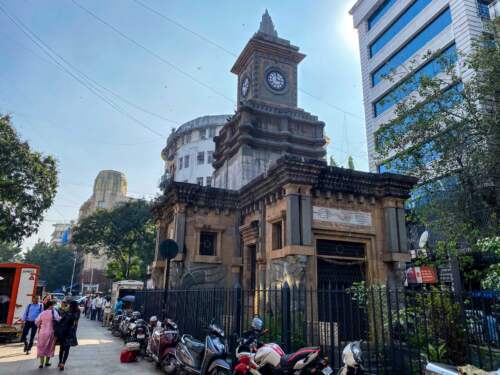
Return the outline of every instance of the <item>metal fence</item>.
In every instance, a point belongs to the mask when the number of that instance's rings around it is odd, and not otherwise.
[[[373,374],[421,374],[427,360],[456,364],[470,363],[484,369],[491,370],[500,367],[500,311],[499,294],[471,292],[458,295],[449,291],[436,289],[423,290],[389,289],[383,286],[367,288],[361,287],[340,290],[329,288],[314,290],[299,288],[290,288],[285,284],[284,288],[260,290],[225,289],[173,290],[169,291],[164,305],[165,290],[144,290],[136,294],[136,307],[147,318],[153,315],[163,318],[170,317],[177,322],[181,331],[203,339],[206,328],[213,318],[223,327],[230,338],[230,344],[234,350],[235,337],[248,329],[251,318],[257,315],[263,319],[269,332],[262,340],[281,344],[288,353],[303,346],[320,346],[335,368],[339,367],[342,349],[349,341],[362,340],[365,366]]]

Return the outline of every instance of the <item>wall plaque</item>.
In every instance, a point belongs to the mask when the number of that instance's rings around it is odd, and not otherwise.
[[[339,209],[325,207],[313,206],[313,220],[330,222],[335,223],[355,225],[370,226],[372,225],[372,220],[371,213],[360,211],[354,211]]]

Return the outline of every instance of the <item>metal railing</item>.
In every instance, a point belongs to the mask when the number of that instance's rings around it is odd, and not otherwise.
[[[266,342],[278,342],[288,353],[303,346],[320,346],[335,368],[339,368],[342,350],[347,343],[354,340],[363,340],[364,366],[373,374],[421,374],[427,360],[456,364],[470,363],[484,369],[491,370],[500,367],[500,305],[497,293],[467,292],[459,296],[448,290],[431,289],[427,290],[389,289],[383,286],[341,290],[330,288],[314,290],[302,288],[289,288],[286,283],[283,288],[259,290],[226,289],[170,290],[164,307],[164,290],[145,290],[136,293],[136,307],[147,318],[155,314],[160,318],[168,317],[174,319],[183,333],[188,333],[202,339],[211,320],[215,319],[230,337],[230,344],[234,350],[235,338],[247,329],[252,317],[259,315],[270,332],[262,339]]]

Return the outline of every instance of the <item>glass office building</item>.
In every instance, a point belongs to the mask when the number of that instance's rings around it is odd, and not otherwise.
[[[409,92],[407,82],[417,82],[422,77],[434,77],[442,73],[443,67],[439,62],[441,56],[456,62],[461,52],[466,53],[471,50],[473,39],[485,31],[484,20],[489,17],[489,8],[494,1],[488,0],[358,0],[350,12],[353,17],[354,26],[358,30],[363,86],[364,107],[370,171],[389,172],[396,167],[399,171],[404,170],[406,166],[411,167],[411,160],[399,159],[395,154],[392,159],[393,163],[378,158],[376,153],[375,134],[379,127],[393,118],[396,101],[405,99]],[[427,153],[429,162],[438,157],[432,148],[432,142],[424,142],[421,146],[423,152]],[[460,71],[464,83],[470,75],[469,71]],[[423,58],[430,51],[437,55],[433,58]],[[397,131],[404,131],[404,120]],[[449,89],[457,90],[461,89],[460,84]],[[410,72],[409,66],[416,68]]]

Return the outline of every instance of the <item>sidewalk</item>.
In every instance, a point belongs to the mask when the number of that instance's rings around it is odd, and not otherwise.
[[[0,375],[46,374],[101,375],[108,375],[134,373],[161,375],[160,371],[155,370],[155,365],[141,359],[136,363],[121,364],[119,358],[123,343],[122,339],[113,337],[109,331],[101,327],[99,323],[87,320],[83,315],[79,324],[77,335],[80,346],[71,348],[65,371],[61,372],[57,367],[59,347],[56,347],[55,357],[51,359],[52,366],[42,369],[38,369],[38,362],[36,358],[36,347],[34,346],[30,356],[23,353],[23,345],[19,343],[11,344],[0,344]]]

